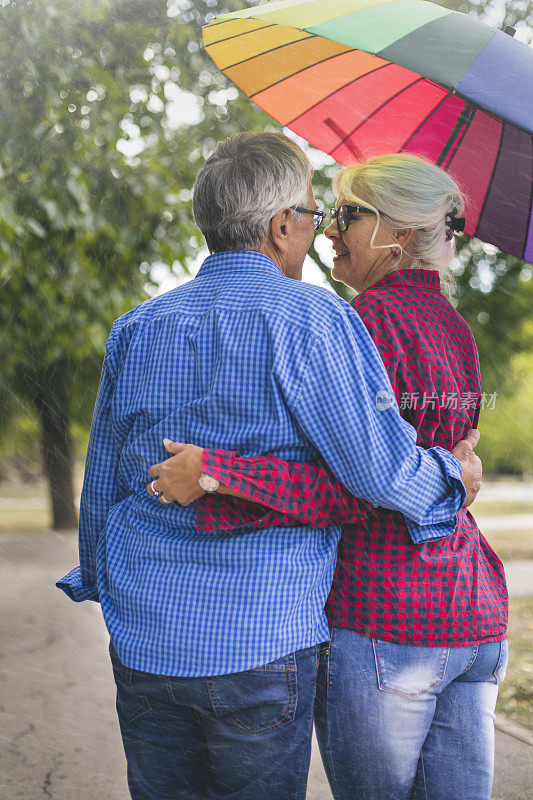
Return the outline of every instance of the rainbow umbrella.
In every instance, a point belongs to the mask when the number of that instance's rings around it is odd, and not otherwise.
[[[406,151],[425,155],[448,170],[467,192],[466,232],[525,260],[533,261],[533,50],[519,41],[464,14],[421,0],[337,0],[332,4],[319,0],[283,0],[218,17],[203,28],[204,46],[216,65],[254,102],[278,121],[342,164],[381,153]]]

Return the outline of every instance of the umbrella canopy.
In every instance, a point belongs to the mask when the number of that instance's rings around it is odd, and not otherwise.
[[[320,0],[283,0],[219,17],[203,29],[204,46],[216,65],[254,102],[283,124],[343,165],[385,152],[413,152],[442,164],[443,149],[453,131],[457,134],[443,163],[466,192],[466,232],[523,259],[533,262],[533,50],[510,36],[461,13],[421,0],[338,0],[331,5]]]

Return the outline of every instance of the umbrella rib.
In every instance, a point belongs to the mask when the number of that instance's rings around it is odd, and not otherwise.
[[[525,255],[528,243],[529,237],[528,233],[531,229],[531,222],[533,215],[533,179],[530,187],[529,212],[526,228],[526,233],[524,242],[524,246],[522,250],[522,259],[525,260]],[[533,134],[532,136],[532,149],[533,147]]]
[[[211,57],[218,69],[225,73],[225,70],[239,66],[260,56],[266,55],[270,53],[293,45],[294,41],[291,41],[256,54],[233,64],[231,64],[223,68],[219,67],[213,57]],[[318,38],[313,34],[294,40],[300,42],[305,41],[310,38]],[[205,48],[209,55],[208,49],[211,45],[207,45]]]
[[[211,28],[218,27],[224,24],[228,24],[234,22],[235,22],[235,18],[226,19],[214,17],[216,18],[206,25],[202,27],[208,28],[207,27]],[[245,19],[254,19],[252,16]]]
[[[419,78],[392,95],[383,103],[378,107],[361,122],[337,144],[327,154],[331,156],[334,151],[341,145],[346,143],[357,130],[394,99],[413,86],[417,83],[426,80],[420,76]]]
[[[488,184],[488,188],[484,198],[482,207],[479,215],[478,222],[476,229],[473,235],[476,236],[480,226],[487,203],[490,192],[490,189],[498,163],[500,156],[503,144],[503,139],[505,126],[506,122],[502,120],[502,128],[500,136],[500,140],[497,153],[491,175],[490,180]]]
[[[472,123],[476,112],[480,109],[476,106],[474,111],[471,117],[467,123],[465,123],[463,130],[458,140],[450,157],[449,158],[445,167],[443,166],[444,170],[447,171],[456,155],[461,144]]]
[[[258,31],[263,31],[268,28],[277,27],[275,23],[265,24],[265,25],[235,34],[222,39],[210,42],[206,47],[211,47],[211,46],[237,38],[243,38],[247,35],[254,33]]]
[[[353,50],[347,50],[339,53],[336,53],[319,61],[301,68],[292,73],[288,74],[271,84],[264,87],[258,91],[248,96],[250,100],[252,99],[262,92],[270,89],[277,85],[282,83],[286,80],[304,72],[308,69],[315,67],[328,61],[344,55],[348,52],[356,52]],[[364,74],[370,74],[369,72]]]
[[[333,119],[328,117],[323,122],[341,139],[344,134],[344,131],[337,124]],[[360,149],[352,142],[347,141],[346,145],[355,157],[360,162],[364,161],[364,155]]]
[[[349,81],[329,94],[321,98],[303,111],[299,113],[296,117],[285,123],[285,127],[287,127],[294,123],[297,119],[315,108],[325,101],[334,96],[335,94],[351,85],[361,78],[380,70],[394,65],[390,62],[388,62],[379,66],[367,73]]]
[[[432,110],[417,127],[409,136],[400,149],[401,152],[412,140],[420,130],[426,123],[430,118],[440,107],[447,99],[453,95],[454,92],[448,91],[448,93]]]

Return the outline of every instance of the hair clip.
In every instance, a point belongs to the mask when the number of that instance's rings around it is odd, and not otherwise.
[[[446,239],[447,241],[451,240],[454,231],[459,232],[463,232],[465,228],[465,217],[457,217],[458,210],[459,209],[455,208],[445,216],[446,232]]]

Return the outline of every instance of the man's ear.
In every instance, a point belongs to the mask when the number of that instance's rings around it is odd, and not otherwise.
[[[289,241],[293,225],[293,214],[291,208],[286,208],[279,211],[272,219],[270,225],[270,236],[275,247],[279,252],[283,253],[287,252],[289,245]]]

